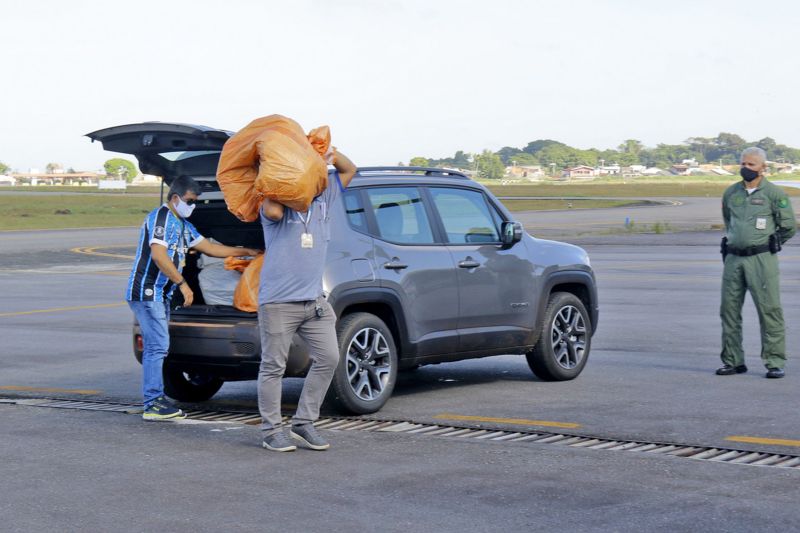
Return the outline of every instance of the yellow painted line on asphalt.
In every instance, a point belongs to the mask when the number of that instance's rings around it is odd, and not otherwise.
[[[91,305],[85,306],[76,306],[56,308],[45,309],[28,311],[0,313],[0,317],[17,316],[44,313],[50,313],[66,311],[84,310],[91,309],[96,309],[116,307],[127,305],[125,301],[120,303]]]
[[[774,445],[779,446],[800,447],[800,440],[767,438],[747,436],[729,436],[724,439],[728,441],[756,444]]]
[[[508,418],[502,418],[462,415],[444,413],[432,417],[435,419],[480,422],[486,422],[508,424],[530,426],[540,426],[564,428],[578,428],[582,426],[576,423],[558,422],[553,421],[535,420]]]
[[[76,247],[71,249],[70,252],[89,255],[107,257],[119,258],[131,260],[136,256],[132,255],[117,254],[105,252],[98,252],[97,249],[102,248],[106,248],[125,247],[128,245],[120,245],[118,246],[109,245],[105,246],[83,247]]]
[[[6,386],[0,386],[0,390],[24,392],[36,392],[59,393],[67,393],[83,395],[94,395],[102,393],[102,390],[80,389],[50,388],[52,387],[39,387],[17,386],[8,385]]]

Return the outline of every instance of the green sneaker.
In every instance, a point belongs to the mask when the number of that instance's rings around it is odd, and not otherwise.
[[[145,420],[156,421],[160,421],[186,418],[186,414],[179,408],[173,405],[162,396],[154,400],[152,404],[144,409],[142,417]]]

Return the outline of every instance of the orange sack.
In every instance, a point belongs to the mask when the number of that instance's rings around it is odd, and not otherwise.
[[[251,260],[232,257],[225,258],[225,268],[229,270],[237,270],[243,273],[238,283],[234,292],[233,303],[234,307],[242,311],[249,312],[256,312],[258,309],[258,299],[260,275],[264,259],[264,254],[260,254]]]
[[[257,221],[259,208],[264,198],[279,202],[297,211],[306,211],[315,197],[325,190],[327,183],[327,166],[323,158],[330,146],[330,132],[327,126],[316,128],[306,135],[298,123],[282,115],[270,115],[253,121],[229,139],[223,147],[217,171],[217,179],[230,212],[245,222]]]

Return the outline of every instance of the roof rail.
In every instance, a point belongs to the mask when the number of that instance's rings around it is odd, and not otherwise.
[[[431,167],[401,166],[377,166],[375,167],[359,167],[357,171],[357,175],[363,175],[369,173],[400,172],[410,174],[424,173],[425,176],[433,176],[450,177],[460,179],[472,179],[462,171],[441,168]]]

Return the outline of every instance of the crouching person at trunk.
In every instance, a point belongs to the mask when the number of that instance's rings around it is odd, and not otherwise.
[[[166,203],[149,213],[142,224],[136,255],[126,289],[126,299],[140,326],[144,348],[142,358],[143,376],[142,389],[145,420],[166,420],[186,417],[182,411],[165,399],[162,370],[163,361],[169,350],[169,301],[175,288],[179,288],[184,300],[183,306],[191,306],[194,294],[181,274],[188,248],[193,248],[204,254],[215,257],[258,255],[258,250],[225,246],[207,241],[187,219],[193,211],[200,191],[198,184],[191,177],[183,176],[174,180],[169,190]]]
[[[258,313],[262,348],[258,391],[259,409],[262,417],[263,447],[272,451],[286,452],[296,450],[292,440],[312,450],[325,450],[330,446],[315,430],[313,423],[319,416],[320,407],[337,366],[339,355],[335,325],[336,317],[332,308],[323,296],[322,281],[330,232],[329,217],[333,202],[349,183],[356,171],[355,165],[344,155],[334,151],[329,161],[337,169],[329,173],[327,189],[315,198],[305,213],[295,211],[278,203],[265,200],[260,215],[267,251],[261,272]],[[288,437],[282,429],[281,404],[282,382],[293,336],[298,333],[308,344],[312,365],[306,377]]]

